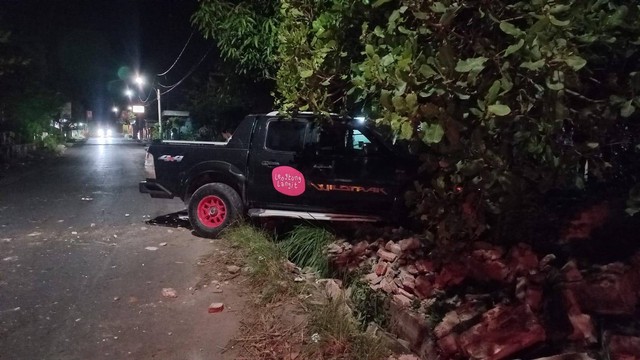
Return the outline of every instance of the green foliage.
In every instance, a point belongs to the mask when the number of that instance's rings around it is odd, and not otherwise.
[[[43,138],[39,143],[40,147],[47,151],[57,153],[58,151],[58,145],[63,144],[64,142],[64,138],[58,133],[54,133],[56,134],[51,134]]]
[[[269,235],[249,225],[242,224],[238,224],[225,231],[223,235],[225,239],[230,241],[234,247],[239,248],[244,256],[243,257],[250,269],[249,275],[252,283],[259,286],[262,291],[260,297],[263,302],[267,303],[275,301],[281,298],[297,294],[300,290],[300,286],[293,282],[288,273],[284,271],[283,264],[286,258],[284,253],[275,242],[273,242]]]
[[[587,162],[591,179],[604,180],[610,178],[613,159],[606,157],[613,151],[605,145],[621,141],[623,134],[614,129],[620,122],[638,118],[640,79],[640,10],[636,2],[628,0],[564,1],[552,4],[544,1],[519,2],[437,1],[418,2],[403,0],[364,2],[288,0],[282,2],[278,82],[282,109],[307,109],[318,112],[363,110],[379,124],[389,127],[398,139],[419,140],[428,146],[428,151],[422,155],[424,175],[409,198],[415,209],[414,214],[424,220],[427,229],[437,231],[439,241],[475,238],[484,232],[488,215],[500,216],[522,206],[522,202],[551,189],[582,188],[584,169]]]
[[[19,133],[24,140],[29,141],[33,141],[35,137],[39,136],[44,132],[50,132],[55,130],[50,125],[52,120],[56,119],[64,102],[59,95],[43,90],[34,90],[10,98],[8,102],[11,106],[9,110],[12,115],[12,128]]]
[[[315,270],[322,276],[327,276],[329,272],[329,265],[326,250],[327,247],[334,239],[333,235],[325,229],[319,227],[308,225],[297,225],[287,236],[286,240],[281,243],[280,246],[288,258],[297,265],[302,268],[309,267]]]
[[[356,318],[361,326],[361,327],[366,328],[370,322],[373,322],[385,329],[389,324],[388,312],[387,311],[388,307],[384,294],[374,290],[365,282],[359,279],[352,283],[350,287],[351,291],[351,295],[350,299],[353,304],[353,310]]]
[[[344,108],[344,93],[349,87],[349,74],[344,70],[350,68],[352,61],[361,56],[356,52],[359,46],[357,37],[352,36],[360,31],[359,25],[365,18],[364,5],[359,1],[338,0],[332,1],[282,0],[280,8],[280,25],[278,35],[279,42],[276,60],[279,66],[276,78],[279,97],[279,106],[283,111],[302,110],[311,110],[319,112],[326,112],[339,108]]]
[[[8,73],[13,73],[18,69],[23,67],[29,64],[29,60],[21,56],[16,54],[10,46],[10,39],[11,33],[9,32],[0,30],[0,50],[2,50],[2,54],[0,57],[0,77]]]
[[[270,93],[273,88],[273,81],[265,79],[257,79],[253,76],[238,74],[231,66],[224,64],[219,64],[204,79],[200,78],[193,79],[188,94],[189,107],[193,118],[199,126],[205,126],[212,130],[213,135],[220,135],[224,130],[234,130],[246,114],[250,113],[269,112],[273,105],[273,99]],[[205,138],[202,140],[211,140],[211,138]]]
[[[317,341],[313,340],[303,349],[304,353],[303,358],[310,359],[349,359],[358,360],[362,359],[375,360],[388,358],[389,352],[384,343],[377,338],[359,329],[343,300],[328,301],[328,303],[311,307],[311,317],[309,321],[309,333],[317,335]]]
[[[276,36],[269,32],[269,58],[257,61],[263,65],[279,65],[276,77],[279,106],[283,111],[306,110],[317,112],[362,112],[393,132],[396,139],[423,143],[421,175],[409,197],[415,214],[440,241],[478,238],[494,220],[534,202],[551,189],[584,189],[586,168],[591,181],[606,181],[625,170],[618,154],[632,152],[640,137],[633,125],[640,117],[640,6],[633,0],[492,1],[328,0],[281,0],[278,12],[264,11],[278,27]],[[255,63],[256,49],[239,47],[241,61]],[[236,6],[251,9],[254,1],[245,1]],[[222,30],[222,22],[208,29]]]
[[[277,46],[277,30],[279,21],[277,16],[278,2],[263,0],[254,0],[237,2],[218,0],[199,0],[200,6],[191,19],[193,25],[208,39],[214,39],[224,59],[235,63],[239,72],[244,73],[258,73],[267,78],[275,69],[274,57]]]

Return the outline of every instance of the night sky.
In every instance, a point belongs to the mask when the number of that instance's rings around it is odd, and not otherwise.
[[[197,8],[197,0],[7,0],[0,0],[0,29],[12,30],[12,40],[32,44],[30,48],[39,50],[30,55],[41,62],[47,76],[56,82],[55,86],[69,93],[97,116],[107,116],[113,104],[119,105],[126,104],[127,99],[123,94],[125,83],[119,79],[118,70],[125,65],[134,73],[140,71],[148,79],[168,69],[177,57],[193,30],[189,18]],[[198,62],[211,46],[211,41],[205,41],[199,33],[195,32],[185,52],[178,63],[167,76],[155,79],[166,85],[171,85],[182,78],[193,65]],[[178,106],[184,101],[180,87],[162,97],[163,109]],[[196,74],[204,72],[211,63],[217,61],[214,51],[207,58]]]

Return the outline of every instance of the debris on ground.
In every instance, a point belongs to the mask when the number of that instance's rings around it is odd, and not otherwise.
[[[178,296],[177,292],[175,289],[171,288],[163,288],[161,292],[163,297],[170,298],[177,298]]]
[[[153,246],[149,246],[144,248],[146,249],[144,250],[154,251],[158,250],[158,247]]]
[[[224,308],[224,304],[222,303],[213,303],[209,306],[208,311],[208,313],[215,313],[222,312]]]
[[[404,230],[364,240],[358,238],[354,244],[341,240],[327,246],[330,262],[341,272],[362,274],[361,279],[375,292],[386,296],[389,304],[392,329],[400,338],[409,342],[411,350],[423,358],[453,359],[458,358],[502,360],[530,352],[541,355],[524,358],[542,358],[547,360],[600,358],[604,350],[611,359],[640,360],[640,252],[615,262],[602,263],[538,252],[531,245],[520,243],[507,247],[478,241],[445,256],[427,241]],[[336,284],[326,282],[326,291],[331,298],[344,291]],[[567,355],[555,355],[562,348]],[[563,245],[566,237],[557,241]],[[606,339],[599,334],[610,334]]]
[[[242,269],[238,266],[234,265],[230,265],[226,267],[227,271],[231,274],[236,274]]]

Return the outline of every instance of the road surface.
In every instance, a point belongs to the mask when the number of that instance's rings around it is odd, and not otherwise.
[[[213,285],[196,291],[194,287],[204,276],[199,260],[220,246],[216,241],[194,237],[188,229],[146,224],[147,220],[185,209],[180,200],[153,199],[138,192],[137,184],[144,176],[143,168],[144,148],[138,144],[121,139],[91,139],[85,144],[67,149],[64,155],[20,174],[0,179],[0,359],[224,359],[223,350],[238,328],[242,299],[232,283],[221,294]],[[211,302],[225,302],[225,312],[208,315],[207,308]],[[162,288],[175,288],[178,298],[162,297]]]

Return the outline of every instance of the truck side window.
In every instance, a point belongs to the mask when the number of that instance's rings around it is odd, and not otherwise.
[[[268,124],[266,140],[266,148],[277,151],[294,152],[302,151],[305,136],[306,122],[290,121],[282,120],[284,121],[272,121]]]
[[[333,154],[368,155],[372,153],[372,146],[371,142],[360,130],[341,125],[326,125],[314,127],[310,134],[309,145],[315,149],[318,153]]]
[[[354,150],[363,151],[371,142],[368,138],[357,129],[353,129],[352,132],[352,142],[353,148]]]

